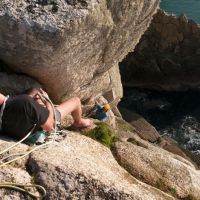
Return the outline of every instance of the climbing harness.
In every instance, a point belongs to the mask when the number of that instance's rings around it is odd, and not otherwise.
[[[32,197],[39,199],[43,199],[46,195],[46,191],[45,188],[39,185],[33,184],[27,185],[15,183],[7,182],[0,183],[0,188],[8,188],[16,190],[27,194],[31,196]],[[56,122],[54,125],[54,132],[51,134],[53,135],[52,140],[51,140],[32,149],[27,152],[24,153],[14,154],[7,156],[1,159],[0,160],[1,162],[8,159],[9,158],[15,156],[20,156],[2,164],[0,164],[0,168],[9,164],[13,162],[23,158],[31,153],[52,143],[55,141],[55,138],[57,134],[57,127]],[[21,143],[29,137],[34,130],[36,125],[37,124],[35,124],[29,133],[23,138],[19,141],[13,145],[0,152],[0,156],[1,155]],[[55,108],[52,102],[47,96],[40,94],[39,94],[41,98],[42,98],[48,101],[51,105],[53,110],[55,122],[57,121],[56,117],[56,113]],[[6,102],[9,96],[8,95],[5,99],[3,104],[1,108],[0,117],[0,128],[1,130],[3,112],[6,104]],[[39,190],[40,194],[40,196],[34,194],[29,191],[28,192],[28,188],[35,188]]]

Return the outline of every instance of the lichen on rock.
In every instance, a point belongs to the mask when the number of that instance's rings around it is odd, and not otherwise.
[[[115,80],[110,79],[110,74],[109,69],[117,69],[118,62],[122,60],[129,51],[134,48],[139,39],[149,25],[150,21],[158,6],[159,0],[144,0],[140,1],[132,0],[122,0],[117,2],[114,0],[91,1],[75,0],[59,0],[55,1],[43,0],[35,1],[37,0],[17,0],[13,1],[5,0],[0,1],[0,58],[10,66],[14,71],[26,74],[33,77],[43,85],[53,99],[58,102],[62,101],[71,94],[80,95],[86,99],[90,97],[91,93],[86,90],[89,88],[96,94],[100,92],[105,92],[113,88],[120,97],[122,96],[122,89],[120,85],[120,76],[115,76]],[[105,80],[104,83],[99,85],[97,90],[93,81],[97,79],[100,81]]]

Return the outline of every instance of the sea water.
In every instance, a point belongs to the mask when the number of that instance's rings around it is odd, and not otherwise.
[[[178,16],[183,13],[187,15],[188,18],[193,20],[198,23],[200,23],[200,0],[162,0],[160,6],[161,8],[169,13],[173,13],[177,15]]]
[[[124,88],[124,96],[120,104],[120,106],[128,108],[129,110],[140,114],[148,121],[157,128],[161,135],[166,134],[171,137],[175,139],[181,145],[195,154],[200,155],[200,92],[195,91],[179,92],[162,92],[146,90],[129,88]],[[200,23],[200,0],[162,0],[160,6],[163,9],[169,13],[173,13],[178,16],[183,13],[187,15],[188,18],[193,20],[198,23]]]
[[[147,90],[128,88],[124,88],[124,96],[119,106],[125,107],[129,110],[140,114],[149,122],[159,131],[161,135],[165,134],[171,137],[177,141],[181,145],[195,154],[200,155],[200,96],[200,92],[195,91],[177,92],[163,92]]]

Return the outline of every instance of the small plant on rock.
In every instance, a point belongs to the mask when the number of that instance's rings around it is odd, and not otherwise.
[[[96,125],[97,126],[93,129],[88,131],[84,131],[83,134],[89,137],[98,141],[108,147],[111,148],[113,142],[117,141],[118,139],[119,141],[119,138],[115,136],[114,131],[107,123],[103,122],[99,122],[95,123]]]

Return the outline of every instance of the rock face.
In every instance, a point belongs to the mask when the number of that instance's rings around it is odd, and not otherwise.
[[[0,92],[4,94],[5,95],[9,94],[10,95],[18,94],[23,93],[23,92],[31,87],[41,87],[41,86],[38,82],[31,78],[24,75],[10,74],[0,72]]]
[[[19,156],[24,153],[27,152],[28,148],[28,146],[24,144],[19,144],[21,145],[18,145],[12,148],[8,151],[7,150],[4,154],[0,154],[0,159],[1,157],[5,158],[10,155],[13,154],[11,155],[18,153],[16,154],[20,154],[17,156]],[[0,152],[1,152],[8,148],[16,143],[16,141],[14,141],[11,139],[0,135]],[[27,157],[24,158],[19,160],[14,163],[15,168],[16,167],[25,168],[26,163],[27,161]],[[12,157],[11,157],[7,159],[3,160],[3,162],[8,161],[10,160],[8,159],[13,159],[17,157],[14,156]],[[1,165],[1,161],[0,163]]]
[[[13,182],[30,185],[31,183],[31,176],[25,171],[19,168],[15,168],[8,166],[10,167],[6,166],[8,167],[1,168],[0,171],[0,182]],[[3,200],[32,200],[32,198],[28,196],[25,197],[23,193],[12,190],[0,188],[0,199]]]
[[[140,136],[143,139],[153,143],[154,142],[158,141],[158,140],[160,137],[160,135],[154,127],[146,121],[143,117],[138,114],[132,112],[127,109],[123,108],[120,107],[120,111],[123,117],[123,119],[130,123],[137,131],[137,132]]]
[[[114,150],[116,158],[123,167],[129,171],[134,177],[138,177],[139,179],[164,191],[178,198],[199,199],[200,195],[200,174],[199,170],[196,170],[194,166],[186,160],[179,156],[170,153],[166,151],[152,145],[140,139],[140,138],[136,136],[129,142],[119,142],[115,143]]]
[[[47,191],[47,195],[45,199],[57,199],[61,200],[68,199],[92,199],[96,200],[103,199],[130,200],[134,199],[139,200],[173,200],[173,196],[178,197],[198,199],[199,191],[199,172],[194,168],[193,164],[181,157],[168,152],[157,147],[143,140],[137,135],[137,131],[128,132],[124,130],[124,133],[120,136],[124,142],[116,142],[113,148],[114,157],[109,149],[96,141],[93,140],[76,132],[66,131],[66,138],[59,142],[54,143],[46,147],[34,152],[20,163],[10,165],[0,169],[0,182],[10,181],[20,183],[29,183],[35,181],[35,183],[42,185]],[[0,189],[0,194],[4,199],[21,200],[29,199],[26,194],[25,196],[20,193],[11,191],[10,189]],[[14,143],[13,141],[0,137],[0,151]],[[25,145],[20,145],[14,149],[9,153],[16,153],[22,151],[26,151],[28,147]]]
[[[124,120],[126,120],[127,121],[122,123],[127,123],[131,124],[134,128],[134,130],[124,132],[124,130],[117,131],[118,136],[124,141],[126,141],[130,139],[134,136],[133,133],[137,134],[142,139],[155,144],[163,149],[164,149],[172,153],[180,156],[184,158],[194,164],[196,168],[200,168],[200,157],[191,153],[180,146],[179,146],[177,142],[168,136],[167,135],[161,136],[155,128],[155,127],[148,123],[142,116],[128,110],[128,109],[119,107],[120,111]]]
[[[15,162],[0,168],[0,183],[7,182],[13,182],[22,184],[26,184],[30,185],[32,181],[32,179],[28,172],[25,169],[25,167],[28,157],[19,160]],[[23,193],[8,189],[0,187],[0,199],[4,200],[21,200],[25,197]],[[8,151],[3,154],[4,155],[0,154],[0,159],[8,157],[9,156],[7,155],[22,153],[26,152],[28,150],[28,146],[23,144],[20,144]],[[5,149],[16,143],[16,142],[11,139],[1,136],[0,137],[0,152],[1,152]],[[27,200],[32,199],[32,198],[27,196],[26,198]],[[11,157],[10,158],[11,159],[17,158],[15,156]],[[4,162],[9,160],[9,157],[6,161],[5,159]],[[1,166],[2,162],[0,162]]]
[[[188,19],[184,16],[180,16],[177,20],[176,16],[166,14],[164,11],[159,10],[159,11],[155,16],[147,32],[143,36],[133,52],[129,54],[121,64],[122,81],[124,85],[131,86],[161,90],[178,90],[197,89],[200,84],[199,78],[200,74],[199,66],[200,60],[200,26],[193,21]]]
[[[173,199],[173,198],[154,188],[138,181],[138,180],[131,176],[122,168],[118,164],[108,148],[84,136],[74,133],[68,133],[66,139],[59,144],[51,146],[47,149],[36,152],[29,158],[28,168],[33,174],[36,180],[46,188],[48,192],[46,199],[57,199],[61,200],[68,199],[122,199],[126,200],[139,199],[147,200],[156,199],[154,200],[163,199]]]
[[[41,83],[49,93],[52,98],[57,101],[61,101],[71,94],[79,94],[83,99],[87,99],[94,90],[94,95],[100,92],[105,92],[114,88],[121,98],[122,88],[115,84],[120,81],[120,76],[114,77],[114,81],[110,78],[113,71],[118,71],[118,64],[131,49],[133,49],[148,26],[152,16],[155,12],[160,0],[123,0],[119,1],[111,0],[94,1],[80,0],[70,0],[49,1],[43,0],[39,1],[33,0],[28,1],[22,0],[16,1],[2,0],[0,3],[0,59],[9,64],[14,71],[24,73],[33,77]]]

